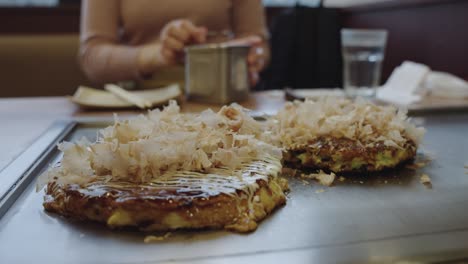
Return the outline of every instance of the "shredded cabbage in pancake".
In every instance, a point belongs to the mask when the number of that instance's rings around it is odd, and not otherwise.
[[[58,145],[59,150],[63,152],[63,158],[60,165],[51,168],[42,175],[38,183],[38,189],[50,181],[55,181],[59,184],[67,184],[71,183],[84,184],[89,182],[98,176],[108,176],[110,181],[120,180],[138,183],[148,182],[170,171],[187,171],[206,172],[214,168],[229,168],[234,170],[246,162],[272,157],[281,158],[281,149],[257,139],[262,133],[262,126],[246,113],[245,109],[236,104],[225,106],[217,113],[209,109],[198,114],[181,114],[180,109],[175,101],[171,101],[169,105],[163,111],[155,110],[131,120],[119,120],[116,115],[114,125],[100,130],[97,141],[92,143],[85,139],[75,142],[63,142]]]
[[[273,137],[273,143],[286,147],[293,145],[298,145],[307,144],[311,141],[321,136],[329,136],[337,138],[346,138],[354,140],[365,145],[370,146],[378,142],[382,142],[387,146],[402,148],[409,139],[417,145],[420,143],[425,132],[424,128],[418,127],[409,122],[406,110],[397,109],[392,106],[378,106],[361,98],[354,101],[345,98],[335,97],[322,97],[317,99],[308,99],[304,102],[288,102],[285,106],[270,122],[270,127]]]

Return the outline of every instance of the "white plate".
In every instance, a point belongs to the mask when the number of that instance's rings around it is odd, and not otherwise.
[[[410,104],[395,104],[391,102],[380,99],[374,99],[377,104],[391,104],[407,109],[411,113],[420,113],[438,111],[468,111],[468,99],[464,98],[442,98],[431,96],[427,96],[422,98],[419,102],[415,102]],[[307,97],[314,98],[324,96],[345,96],[343,89],[334,89],[296,89],[286,91],[287,95],[300,99],[307,98]]]
[[[90,108],[135,108],[135,105],[122,99],[107,91],[81,86],[80,86],[71,98],[71,101],[83,107]],[[134,91],[129,92],[143,98],[152,103],[153,107],[159,105],[166,103],[171,99],[175,99],[182,94],[179,85],[175,84],[166,87],[148,90]]]

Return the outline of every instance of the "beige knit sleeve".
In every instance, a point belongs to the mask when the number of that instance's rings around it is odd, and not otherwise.
[[[80,39],[79,61],[84,72],[93,81],[99,83],[114,82],[127,80],[138,79],[139,75],[137,60],[139,48],[119,43],[120,17],[120,9],[118,0],[83,0],[81,10]]]
[[[267,38],[267,30],[265,24],[265,14],[263,5],[261,0],[233,0],[233,19],[232,23],[234,32],[237,37],[241,37],[251,35],[258,35]]]

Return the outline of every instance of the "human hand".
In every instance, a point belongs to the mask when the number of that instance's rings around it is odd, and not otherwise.
[[[175,64],[183,59],[184,51],[183,53],[184,48],[187,44],[198,43],[202,43],[206,42],[207,33],[207,29],[203,27],[197,27],[189,20],[180,19],[169,22],[161,31],[160,37],[160,41],[144,45],[140,50],[138,56],[138,67],[139,71],[142,76],[149,76],[159,68]]]
[[[240,38],[230,41],[229,40],[229,44],[247,45],[251,46],[248,55],[247,60],[249,71],[249,77],[250,85],[253,86],[257,84],[259,80],[259,73],[265,66],[266,60],[265,62],[266,57],[264,45],[262,38],[258,36],[250,36],[246,37]]]
[[[173,64],[179,61],[183,57],[184,53],[184,49],[187,44],[200,44],[206,42],[207,34],[207,29],[203,27],[198,27],[194,25],[191,21],[184,19],[170,21],[162,30],[160,35],[161,47],[160,51],[162,59],[168,64]]]

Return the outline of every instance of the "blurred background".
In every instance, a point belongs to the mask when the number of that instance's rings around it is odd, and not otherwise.
[[[468,8],[468,0],[269,0],[264,0],[272,50],[272,63],[262,74],[262,80],[254,89],[261,90],[267,89],[340,87],[342,78],[339,32],[341,28],[383,28],[389,30],[389,38],[383,70],[382,81],[386,80],[394,68],[406,60],[411,60],[426,64],[435,70],[449,72],[468,80],[467,54],[464,49],[468,46],[468,37],[466,33]],[[78,68],[77,59],[80,9],[80,0],[0,0],[0,97],[72,95],[78,85],[92,85]]]

